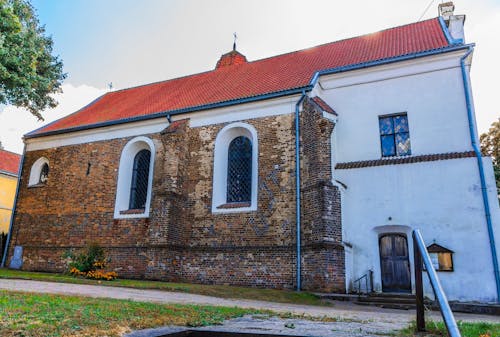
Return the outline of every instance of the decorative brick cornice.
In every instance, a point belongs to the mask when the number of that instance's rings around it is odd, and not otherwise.
[[[335,169],[349,169],[369,167],[377,166],[405,164],[425,162],[434,161],[455,159],[475,157],[474,151],[470,151],[466,152],[456,152],[448,153],[432,154],[416,156],[395,157],[372,160],[350,162],[338,163],[335,167]]]

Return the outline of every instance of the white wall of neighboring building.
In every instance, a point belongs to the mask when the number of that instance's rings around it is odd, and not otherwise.
[[[453,251],[454,272],[438,272],[450,300],[496,301],[496,289],[476,157],[349,169],[334,170],[334,178],[347,186],[342,195],[343,240],[353,247],[345,268],[349,279],[356,279],[370,270],[374,270],[374,286],[376,291],[382,291],[379,246],[379,236],[385,233],[403,233],[407,235],[411,265],[413,269],[413,246],[410,233],[414,229],[420,229],[427,245],[436,243]],[[409,125],[412,156],[443,153],[472,151],[468,127],[463,85],[459,60],[465,51],[451,53],[328,76],[320,79],[321,97],[335,109],[339,116],[335,131],[335,155],[337,163],[382,159],[378,116],[403,112],[407,113]],[[500,220],[495,183],[490,158],[485,158],[485,165],[492,217],[498,244]],[[426,296],[433,296],[428,282],[425,287]],[[414,276],[412,270],[412,287],[414,290]]]

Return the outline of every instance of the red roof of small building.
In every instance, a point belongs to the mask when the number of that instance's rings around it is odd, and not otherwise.
[[[318,96],[314,96],[312,99],[323,111],[337,115],[337,113],[322,99]]]
[[[6,172],[11,174],[18,175],[19,165],[20,165],[21,155],[11,152],[4,150],[0,150],[0,173],[2,172]]]
[[[87,126],[98,125],[102,123],[139,118],[158,113],[174,111],[247,98],[294,89],[307,86],[317,71],[385,59],[448,47],[449,45],[438,18],[435,18],[385,30],[371,34],[343,40],[269,58],[248,62],[232,52],[224,55],[222,60],[225,66],[218,66],[215,70],[188,76],[107,93],[78,111],[32,132],[26,136],[34,136],[46,133]]]

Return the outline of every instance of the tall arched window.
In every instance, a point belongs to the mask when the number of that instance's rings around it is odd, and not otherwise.
[[[219,131],[215,140],[212,203],[212,213],[228,213],[253,211],[257,210],[258,179],[258,137],[257,132],[253,126],[249,124],[240,122],[237,122],[227,125]]]
[[[232,140],[228,148],[228,158],[227,181],[227,203],[242,202],[251,202],[252,163],[252,144],[249,138],[243,136],[239,136]]]
[[[135,157],[134,160],[131,184],[130,199],[129,205],[129,209],[144,209],[146,202],[148,190],[148,183],[151,152],[145,149],[138,152]]]
[[[152,194],[152,190],[153,172],[155,156],[155,146],[152,140],[143,136],[131,139],[123,148],[118,169],[117,186],[114,217],[123,219],[128,218],[142,218],[149,217]]]

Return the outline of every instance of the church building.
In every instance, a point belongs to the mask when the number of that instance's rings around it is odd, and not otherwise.
[[[66,267],[64,253],[97,242],[110,258],[110,266],[120,277],[211,284],[223,284],[347,293],[365,285],[355,281],[367,274],[373,285],[368,291],[412,293],[414,286],[412,230],[420,229],[446,293],[451,300],[497,301],[499,284],[497,247],[500,215],[491,160],[480,156],[469,74],[474,46],[465,42],[463,27],[465,16],[443,11],[439,17],[251,62],[235,48],[222,56],[212,71],[109,92],[74,113],[27,134],[14,218],[10,230],[7,267],[12,259],[14,247],[22,247],[22,270],[62,272]],[[426,294],[433,292],[427,283]]]

